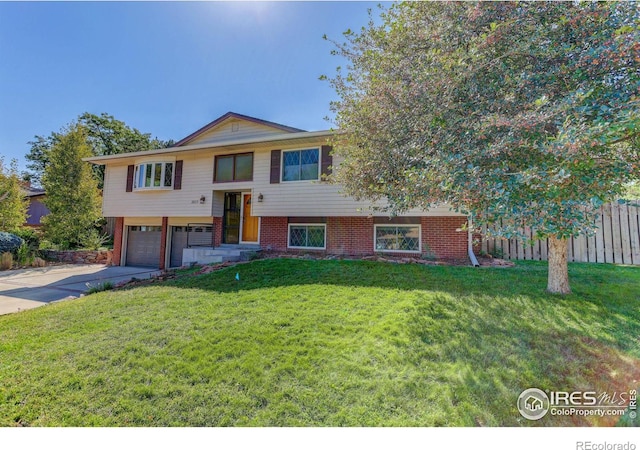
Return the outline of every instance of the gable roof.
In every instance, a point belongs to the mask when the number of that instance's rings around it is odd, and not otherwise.
[[[248,116],[232,112],[229,112],[218,118],[191,134],[174,144],[175,147],[186,145],[186,144],[227,120],[233,118],[248,121],[290,133],[304,132],[305,130],[300,129]]]

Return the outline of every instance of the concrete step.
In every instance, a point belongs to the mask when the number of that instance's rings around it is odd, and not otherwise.
[[[212,264],[226,262],[231,262],[249,260],[252,255],[261,249],[257,246],[236,246],[227,245],[214,248],[194,247],[183,250],[183,265],[187,265],[192,263],[205,264]]]

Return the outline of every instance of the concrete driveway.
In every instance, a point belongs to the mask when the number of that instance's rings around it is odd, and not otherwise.
[[[159,273],[157,269],[109,266],[95,264],[93,265],[65,265],[0,272],[0,315],[16,312],[45,305],[49,303],[71,297],[78,297],[91,287],[110,281],[115,284],[123,281],[127,281],[134,277],[140,279],[148,278],[153,274]]]

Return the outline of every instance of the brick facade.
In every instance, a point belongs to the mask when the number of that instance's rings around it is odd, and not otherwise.
[[[292,249],[287,249],[288,229],[288,217],[262,217],[260,223],[260,245],[263,249],[280,252],[316,252],[347,256],[375,255],[374,244],[374,219],[370,217],[326,217],[326,251]],[[450,216],[446,217],[420,217],[422,249],[422,254],[434,256],[439,259],[455,259],[460,260],[468,258],[468,233],[462,229],[467,220],[465,217]],[[121,258],[124,227],[124,217],[116,218],[114,236],[113,265],[120,265]],[[222,240],[222,218],[213,217],[215,247],[219,246]],[[168,218],[162,218],[163,232],[161,242],[166,244],[166,235],[164,230],[168,228]],[[389,256],[407,256],[414,257],[417,255],[389,252]],[[160,267],[162,268],[164,260],[164,246],[162,243]]]
[[[213,222],[213,230],[214,234],[213,238],[214,242],[214,246],[217,247],[222,243],[223,229],[223,218],[221,217],[213,217],[212,224]]]
[[[451,216],[446,217],[421,217],[422,239],[423,253],[432,252],[438,259],[464,259],[468,258],[468,232],[462,229],[467,221],[467,217]]]
[[[124,226],[124,217],[117,217],[116,220],[114,230],[114,245],[112,261],[112,265],[116,266],[120,266],[121,261],[122,249],[123,236]]]
[[[341,255],[370,255],[374,253],[374,246],[373,237],[374,223],[373,218],[365,217],[328,217],[327,220],[326,244],[327,248],[327,253]]]
[[[288,223],[288,217],[262,217],[260,221],[260,246],[264,249],[276,251],[287,251]]]
[[[161,241],[160,242],[160,252],[159,269],[163,271],[166,267],[166,248],[167,244],[168,224],[168,217],[163,217],[162,220]]]
[[[468,259],[467,241],[468,233],[462,229],[467,219],[463,217],[453,216],[449,217],[420,217],[422,248],[423,254],[429,254],[439,259]],[[355,256],[372,255],[376,253],[374,249],[374,219],[369,217],[327,217],[326,222],[326,249],[323,253],[348,256]],[[281,252],[319,252],[315,250],[304,250],[298,249],[292,250],[287,248],[288,228],[288,217],[261,217],[260,245],[263,249]],[[388,255],[416,257],[413,253],[405,254],[390,251]]]

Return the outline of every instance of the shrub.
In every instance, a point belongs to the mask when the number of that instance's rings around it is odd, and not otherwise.
[[[13,264],[13,257],[12,253],[8,252],[4,252],[0,257],[0,270],[8,270],[12,268]]]
[[[87,295],[92,294],[104,291],[111,290],[115,287],[114,286],[113,282],[109,281],[104,281],[106,282],[93,286],[92,286],[88,283],[86,284],[89,289],[84,293]]]
[[[33,252],[27,244],[23,243],[15,252],[16,256],[16,261],[19,266],[26,266],[31,264],[35,256]]]
[[[88,231],[85,235],[81,237],[80,242],[80,246],[85,249],[90,250],[98,250],[106,245],[109,240],[110,240],[110,236],[106,234],[100,235],[97,230],[93,229]]]
[[[11,253],[15,252],[24,242],[24,240],[14,234],[9,233],[5,232],[0,232],[0,253],[10,252]]]
[[[31,265],[34,267],[45,267],[46,265],[46,261],[43,259],[39,257],[35,257],[32,262]]]
[[[42,235],[41,231],[33,228],[24,227],[13,231],[13,234],[23,239],[28,247],[30,251],[34,252],[39,249]]]

